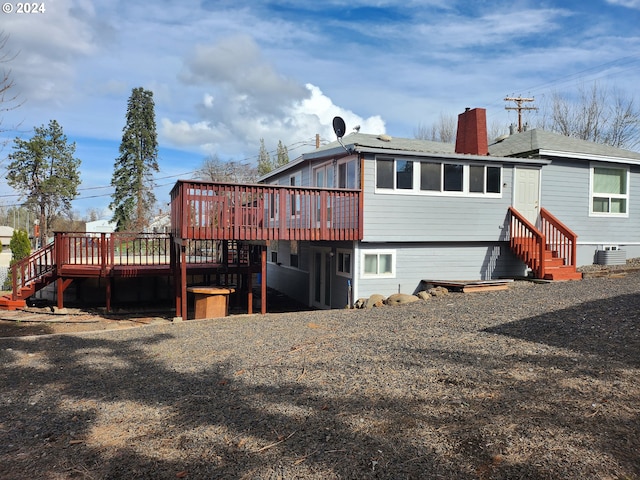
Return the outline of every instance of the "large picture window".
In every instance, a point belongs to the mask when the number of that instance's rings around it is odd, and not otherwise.
[[[591,170],[591,214],[596,215],[609,215],[628,216],[628,168],[593,167]]]

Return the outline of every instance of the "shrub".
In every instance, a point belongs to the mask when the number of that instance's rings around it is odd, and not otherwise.
[[[10,272],[12,272],[11,268],[13,265],[29,255],[31,251],[31,246],[27,231],[23,230],[14,230],[10,243],[10,247],[12,254],[12,258],[10,264]],[[12,274],[7,276],[3,289],[8,290],[12,290]]]

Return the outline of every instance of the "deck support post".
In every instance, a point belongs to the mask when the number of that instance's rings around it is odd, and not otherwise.
[[[253,312],[253,288],[252,277],[251,266],[249,266],[248,273],[246,274],[247,276],[246,286],[248,293],[247,301],[248,307],[248,314],[252,314]]]
[[[64,281],[62,278],[58,278],[56,282],[57,282],[57,308],[60,309],[64,308],[64,290],[63,285]]]
[[[71,278],[65,279],[61,277],[56,280],[57,298],[57,308],[60,309],[64,308],[64,292],[68,286],[72,283],[73,279]]]
[[[110,313],[111,311],[112,285],[113,287],[113,277],[110,276],[106,278],[106,300],[105,298],[106,306],[106,312]]]
[[[186,249],[185,245],[181,244],[180,247],[180,272],[181,306],[181,315],[184,321],[187,319],[187,280]]]
[[[261,253],[261,314],[267,314],[267,249],[266,245],[262,246]]]

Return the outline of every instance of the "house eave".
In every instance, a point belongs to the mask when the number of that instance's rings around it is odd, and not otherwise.
[[[632,165],[640,165],[640,159],[636,159],[614,156],[590,154],[577,152],[571,152],[552,150],[543,150],[539,150],[539,155],[543,156],[576,159],[612,163],[616,163]]]

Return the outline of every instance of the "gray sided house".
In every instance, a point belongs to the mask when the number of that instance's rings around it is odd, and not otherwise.
[[[595,263],[600,251],[612,251],[629,256],[640,256],[640,211],[634,208],[634,198],[640,195],[640,154],[535,130],[514,134],[488,146],[484,109],[468,110],[460,115],[456,145],[378,135],[352,133],[337,141],[302,156],[260,179],[263,184],[361,190],[362,239],[358,241],[281,241],[268,243],[268,285],[316,308],[342,308],[356,299],[374,294],[413,293],[420,289],[423,280],[485,280],[533,275],[554,280],[577,279],[576,266]],[[293,218],[298,209],[293,201],[287,205]]]
[[[506,138],[489,146],[490,155],[513,158],[538,159],[546,163],[531,172],[532,181],[539,184],[536,199],[540,207],[548,210],[577,234],[577,265],[589,265],[608,258],[624,262],[625,258],[640,257],[640,153],[577,139],[536,129],[532,129]],[[532,218],[536,218],[540,208],[531,212]]]

